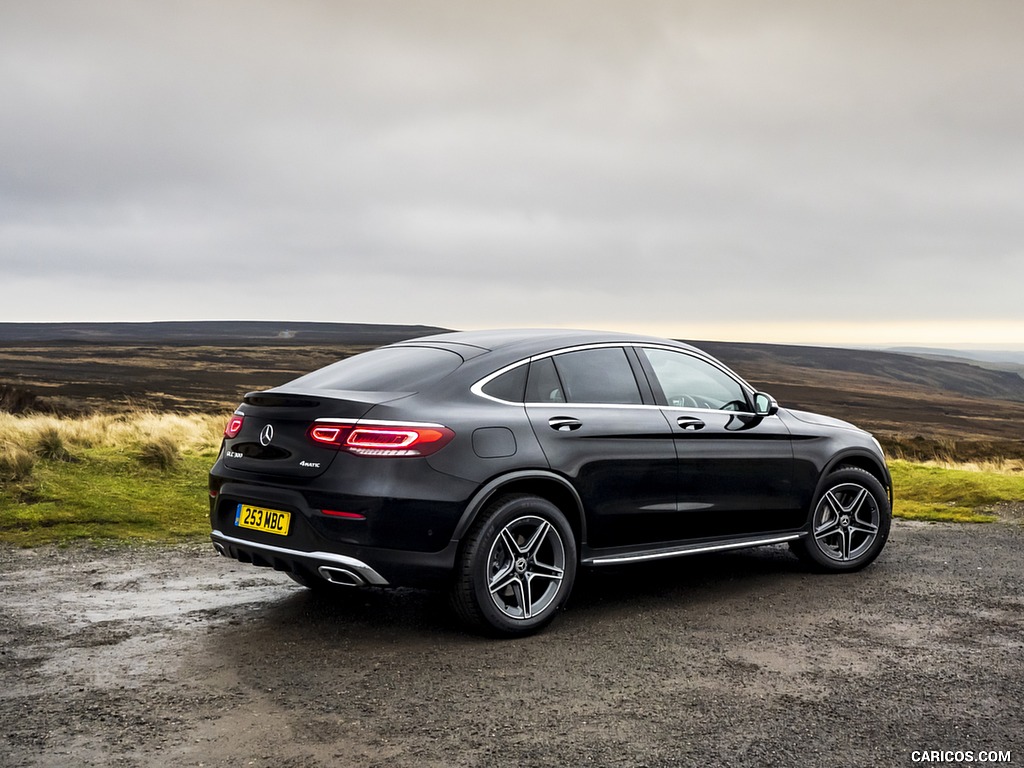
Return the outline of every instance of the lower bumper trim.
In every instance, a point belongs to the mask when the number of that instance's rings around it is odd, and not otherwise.
[[[211,532],[211,538],[217,551],[224,555],[228,546],[250,551],[261,552],[299,561],[316,561],[317,565],[337,565],[357,575],[367,584],[375,586],[388,586],[389,582],[369,565],[353,557],[322,551],[308,552],[240,539],[226,535],[217,529]]]

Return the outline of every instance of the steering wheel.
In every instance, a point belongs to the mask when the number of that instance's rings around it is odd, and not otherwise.
[[[671,405],[678,407],[699,408],[701,407],[695,398],[689,395],[683,394],[675,395],[671,400]]]

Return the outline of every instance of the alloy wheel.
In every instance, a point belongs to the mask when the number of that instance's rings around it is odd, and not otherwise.
[[[821,551],[826,557],[839,562],[847,562],[855,560],[866,552],[873,544],[879,532],[881,516],[877,501],[869,489],[857,483],[847,482],[832,487],[821,497],[813,517],[813,535]]]
[[[565,574],[566,550],[557,528],[540,516],[526,515],[513,520],[500,529],[490,548],[487,560],[487,589],[496,608],[508,618],[520,620],[530,619],[544,612],[557,597]]]

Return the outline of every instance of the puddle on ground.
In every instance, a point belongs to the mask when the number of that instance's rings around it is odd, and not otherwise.
[[[285,574],[244,566],[210,552],[184,559],[173,557],[174,567],[134,550],[109,559],[77,562],[73,553],[55,551],[53,559],[41,560],[38,565],[26,553],[0,576],[0,593],[7,618],[19,638],[4,651],[26,675],[29,668],[61,687],[73,679],[89,686],[131,688],[173,673],[176,661],[199,646],[207,631],[225,624],[240,623],[246,615],[298,598],[306,591],[289,580]],[[159,558],[160,549],[151,553]]]

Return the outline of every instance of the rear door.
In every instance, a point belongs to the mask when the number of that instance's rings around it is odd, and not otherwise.
[[[601,346],[572,350],[532,360],[527,381],[526,411],[552,469],[565,475],[577,489],[586,511],[590,547],[622,546],[659,540],[665,523],[675,511],[676,457],[669,425],[652,396],[633,350],[620,346]]]

